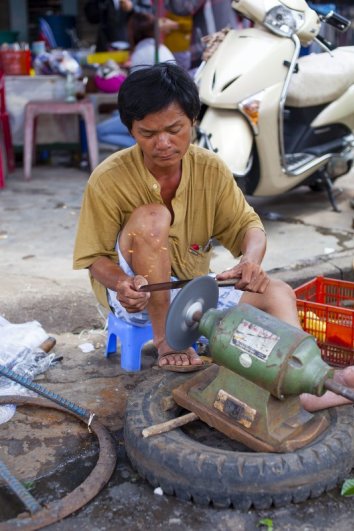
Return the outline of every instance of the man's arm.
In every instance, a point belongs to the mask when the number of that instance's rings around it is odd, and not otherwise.
[[[234,288],[263,294],[268,285],[270,280],[266,272],[262,269],[261,265],[266,249],[266,237],[264,231],[259,228],[249,228],[246,232],[242,241],[241,248],[242,256],[240,262],[232,268],[217,275],[217,280],[224,280],[232,278],[238,278],[238,281]]]
[[[145,293],[137,291],[141,286],[147,284],[147,280],[142,275],[129,276],[116,264],[106,257],[99,257],[89,268],[91,275],[99,282],[107,288],[117,292],[117,299],[128,312],[139,312],[146,308],[148,301],[150,297],[150,293]]]
[[[264,257],[266,250],[266,236],[263,230],[259,228],[251,228],[246,231],[242,242],[241,249],[242,255],[241,262],[249,262],[254,263],[260,265]]]
[[[93,277],[99,282],[107,288],[115,291],[118,282],[123,281],[129,279],[129,276],[116,264],[106,257],[99,257],[89,268],[90,272]]]

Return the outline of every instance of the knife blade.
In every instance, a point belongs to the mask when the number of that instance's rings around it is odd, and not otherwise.
[[[145,292],[151,292],[156,291],[176,289],[184,287],[188,283],[194,279],[188,279],[184,280],[171,281],[160,283],[156,283],[144,285],[139,288],[138,291]],[[225,280],[216,281],[219,287],[225,286],[233,286],[241,279],[229,279]]]

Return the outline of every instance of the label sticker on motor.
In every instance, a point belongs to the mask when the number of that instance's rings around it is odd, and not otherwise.
[[[243,320],[234,331],[231,340],[230,344],[235,346],[257,358],[261,361],[266,362],[270,354],[280,338],[272,332],[246,320]]]

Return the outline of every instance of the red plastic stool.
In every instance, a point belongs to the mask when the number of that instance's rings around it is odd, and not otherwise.
[[[98,165],[98,148],[94,107],[92,103],[89,99],[84,99],[76,102],[68,102],[57,100],[30,101],[26,104],[25,111],[24,136],[24,176],[26,180],[31,178],[32,159],[36,141],[35,136],[35,125],[37,117],[42,114],[47,114],[51,115],[56,114],[62,115],[69,114],[75,114],[82,116],[86,129],[89,159],[91,171]]]

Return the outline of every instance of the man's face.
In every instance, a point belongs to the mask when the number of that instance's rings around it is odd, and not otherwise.
[[[192,125],[190,120],[177,103],[173,103],[159,112],[147,115],[144,119],[133,122],[132,128],[131,132],[143,152],[145,163],[149,169],[160,168],[168,168],[178,164],[186,152],[191,142],[191,137]]]

